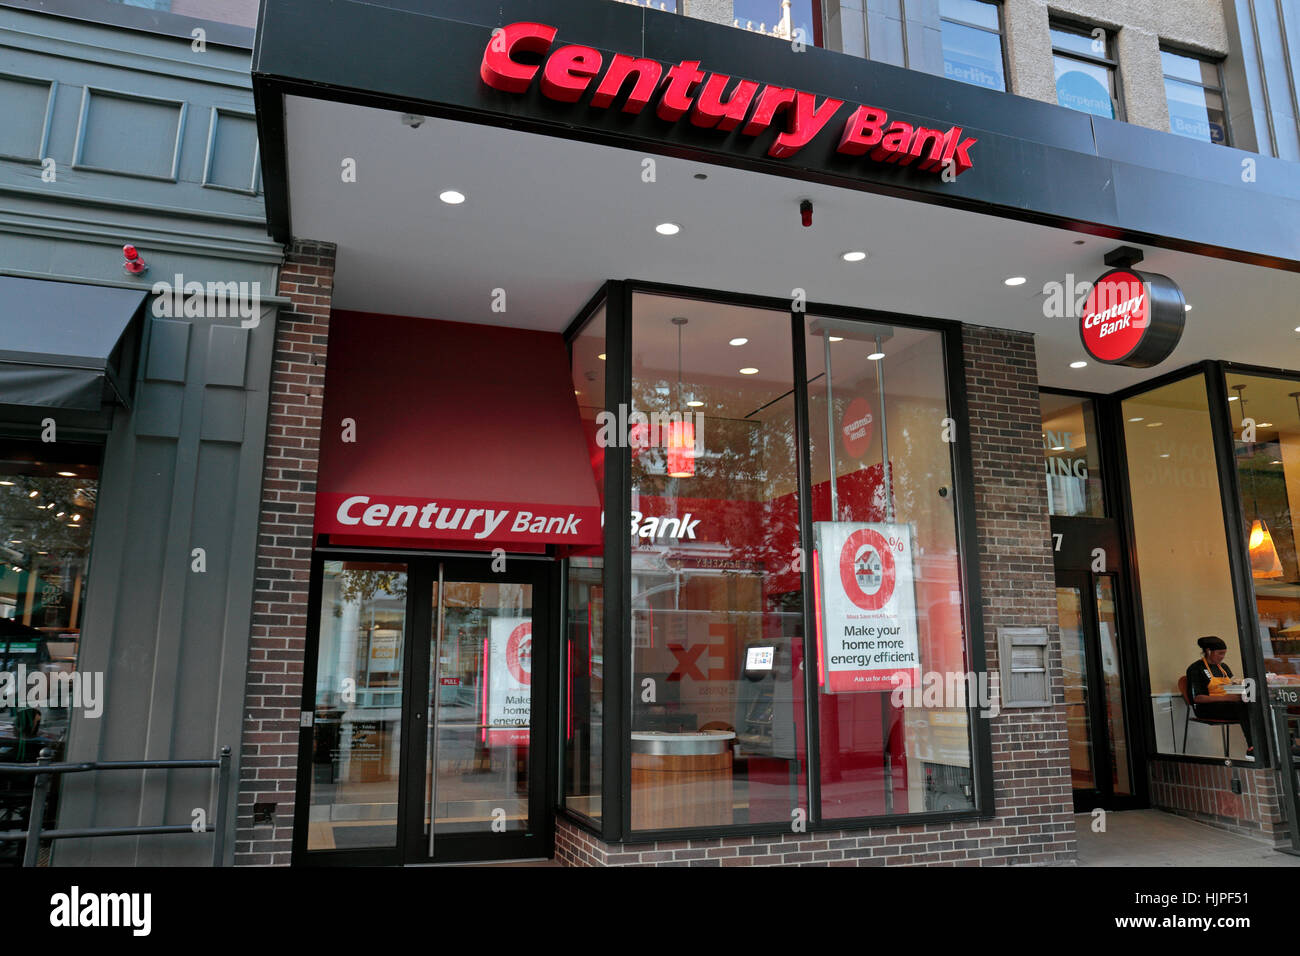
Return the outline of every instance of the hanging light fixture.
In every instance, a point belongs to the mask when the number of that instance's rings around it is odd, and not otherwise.
[[[670,319],[678,330],[678,404],[683,419],[671,421],[668,426],[666,445],[666,461],[668,476],[674,478],[686,478],[693,477],[695,473],[695,437],[693,420],[685,418],[689,413],[684,411],[693,400],[693,396],[688,400],[683,391],[682,378],[682,342],[683,328],[688,320],[681,316]]]
[[[1251,478],[1254,518],[1251,525],[1248,538],[1248,548],[1252,577],[1256,579],[1272,579],[1282,577],[1283,572],[1279,556],[1267,525],[1258,509],[1257,482],[1254,465],[1254,442],[1250,444],[1251,456]],[[1246,417],[1245,408],[1247,403],[1244,397],[1245,383],[1232,386],[1238,393],[1238,403],[1243,423]]]

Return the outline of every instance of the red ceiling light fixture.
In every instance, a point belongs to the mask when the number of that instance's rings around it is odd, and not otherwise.
[[[123,266],[125,272],[132,275],[141,275],[147,271],[148,267],[133,244],[125,244],[123,248],[124,261]]]
[[[680,410],[680,418],[669,421],[665,443],[667,473],[670,478],[686,478],[693,477],[695,473],[695,432],[693,420],[685,410],[688,406],[684,397],[682,383],[682,339],[683,327],[689,321],[684,317],[677,316],[670,320],[678,329],[678,403]]]

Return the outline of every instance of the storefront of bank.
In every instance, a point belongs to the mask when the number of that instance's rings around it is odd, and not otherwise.
[[[288,246],[276,347],[244,726],[237,863],[411,863],[549,857],[571,864],[1071,863],[1076,811],[1158,805],[1278,842],[1285,837],[1276,740],[1261,690],[1236,723],[1195,720],[1178,686],[1206,634],[1224,640],[1233,674],[1262,688],[1291,684],[1299,573],[1290,519],[1300,482],[1297,332],[1300,184],[1293,165],[1239,153],[780,40],[610,3],[436,4],[433,14],[384,5],[267,0],[253,70],[271,235]],[[1171,281],[1182,327],[1151,362],[1087,351],[1087,287],[1117,262]]]

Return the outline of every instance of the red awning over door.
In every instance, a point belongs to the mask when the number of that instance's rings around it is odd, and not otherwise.
[[[600,507],[587,444],[574,394],[566,348],[559,334],[337,310],[331,316],[315,526],[333,542],[533,551],[550,544],[591,546],[601,541]]]

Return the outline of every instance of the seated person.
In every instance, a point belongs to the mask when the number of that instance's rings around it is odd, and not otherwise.
[[[1194,715],[1199,718],[1214,720],[1229,720],[1239,722],[1247,745],[1246,756],[1253,759],[1254,753],[1248,708],[1239,695],[1225,693],[1222,688],[1233,681],[1233,673],[1224,661],[1227,651],[1227,644],[1216,636],[1200,637],[1197,642],[1202,651],[1202,657],[1186,669],[1188,695],[1191,700]]]

